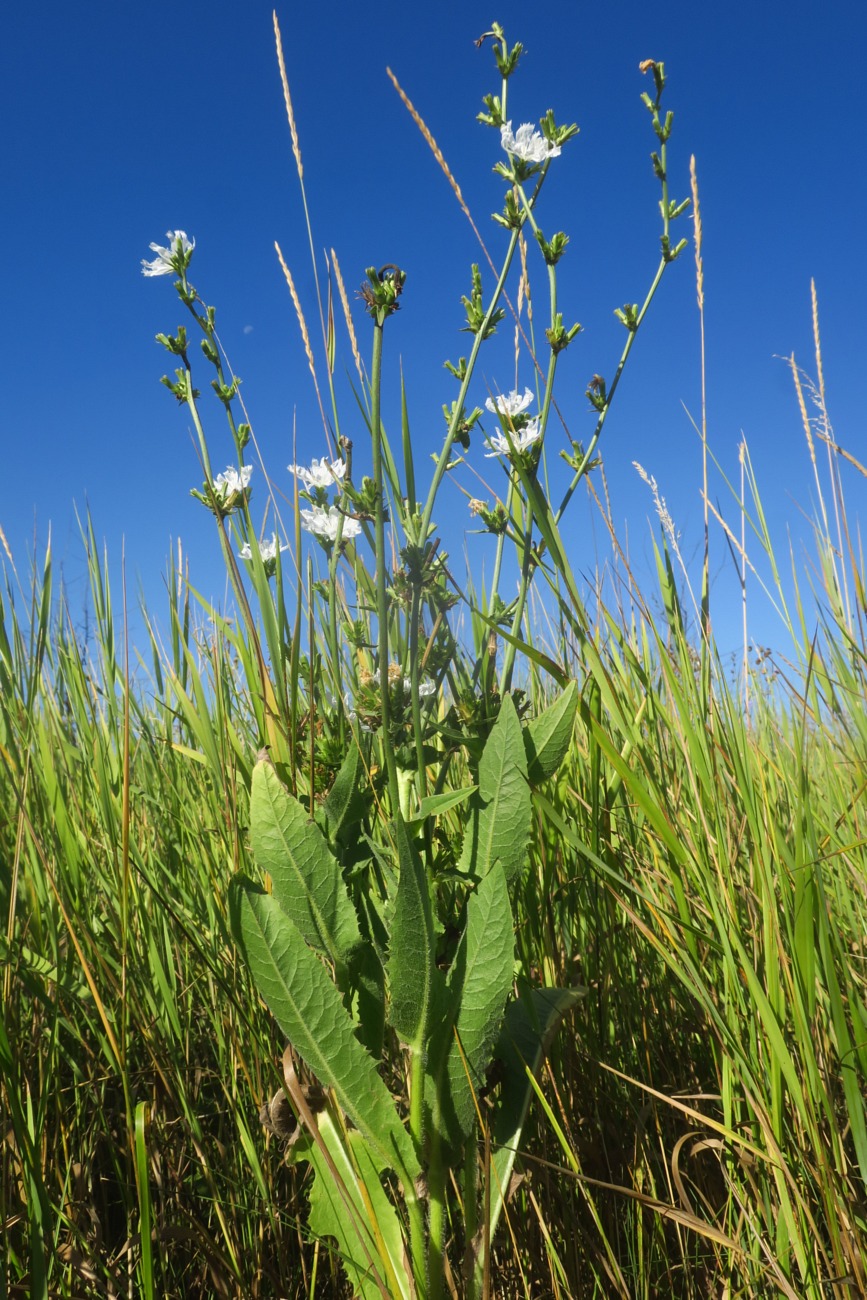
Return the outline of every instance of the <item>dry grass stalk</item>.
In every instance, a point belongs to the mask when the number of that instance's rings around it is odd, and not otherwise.
[[[292,276],[283,256],[279,243],[275,242],[275,247],[279,261],[288,285],[299,323],[304,347],[309,367],[313,380],[318,403],[330,450],[331,444],[327,419],[325,413],[318,381],[308,328]]]
[[[304,348],[311,374],[318,387],[315,365],[308,329],[292,275],[284,259],[279,243],[275,242],[275,246],[280,264],[287,282],[300,326]]]
[[[428,145],[447,179],[464,213],[476,232],[477,236],[481,240],[459,186],[450,170],[446,161],[440,149],[430,131],[411,101],[403,90],[390,68],[386,68],[387,74]]]
[[[292,149],[299,177],[303,182],[303,167],[297,130],[286,71],[280,30],[276,12],[274,10],[273,19],[278,63],[292,142]]]
[[[332,247],[331,252],[332,260],[345,320],[349,336],[354,361],[360,382],[364,384],[364,376],[360,352],[352,318],[347,294],[337,255]]]

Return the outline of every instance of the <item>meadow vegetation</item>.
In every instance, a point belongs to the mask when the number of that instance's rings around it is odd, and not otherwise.
[[[701,306],[701,232],[697,201],[670,197],[664,65],[642,64],[662,213],[658,259],[643,303],[622,306],[623,355],[586,388],[594,429],[586,446],[567,438],[568,488],[553,500],[547,466],[558,359],[579,335],[557,306],[557,268],[568,238],[542,232],[543,190],[576,129],[553,120],[514,130],[507,100],[522,53],[495,24],[483,39],[500,81],[481,114],[500,157],[499,263],[472,268],[464,301],[470,354],[447,364],[456,390],[431,470],[413,442],[407,395],[396,435],[382,423],[382,359],[406,277],[401,267],[370,268],[353,310],[334,254],[322,274],[322,350],[317,359],[291,273],[281,257],[325,415],[322,457],[292,467],[291,521],[286,529],[263,465],[250,469],[255,441],[209,308],[190,280],[195,241],[173,230],[144,273],[171,277],[189,328],[158,336],[175,369],[164,381],[197,435],[204,485],[194,495],[211,514],[234,596],[227,611],[202,603],[179,548],[166,569],[167,608],[145,611],[146,643],[129,646],[124,609],[89,518],[83,526],[94,634],[84,641],[54,575],[50,545],[30,575],[19,574],[8,546],[0,613],[0,881],[3,1002],[0,1023],[0,1296],[287,1297],[784,1297],[806,1300],[867,1295],[867,1032],[864,792],[867,785],[867,606],[863,557],[845,508],[844,478],[867,470],[835,441],[827,416],[817,328],[816,380],[791,363],[816,490],[815,567],[808,585],[780,572],[746,449],[733,522],[717,521],[747,573],[746,527],[774,576],[790,647],[730,673],[716,652],[707,558],[695,602],[661,501],[655,590],[640,589],[621,550],[619,589],[584,590],[561,525],[575,491],[598,471],[605,419],[656,291],[687,243],[671,233],[691,217]],[[471,503],[479,525],[497,539],[494,571],[457,574],[436,530],[437,493],[471,451],[498,463],[502,495]],[[474,367],[485,342],[513,309],[530,388],[485,395]],[[535,333],[520,310],[536,263],[548,288],[548,327]],[[338,336],[348,340],[358,406],[344,412],[337,397]],[[204,432],[215,403],[228,416],[231,464],[222,434]],[[257,491],[268,499],[270,539],[250,511]],[[434,137],[400,92],[463,205]],[[300,147],[280,54],[293,145],[303,190]]]

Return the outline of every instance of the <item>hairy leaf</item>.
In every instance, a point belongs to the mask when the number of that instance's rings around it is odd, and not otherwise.
[[[385,1026],[385,974],[379,953],[373,943],[367,942],[354,951],[350,968],[351,1008],[356,1024],[356,1035],[376,1060],[382,1055]]]
[[[376,1069],[375,1062],[356,1037],[355,1026],[330,975],[303,938],[299,929],[273,898],[240,874],[233,879],[229,895],[232,932],[243,952],[257,988],[292,1045],[323,1085],[334,1089],[340,1107],[379,1154],[384,1163],[397,1170],[406,1187],[411,1187],[419,1167],[411,1142],[395,1110],[391,1096]]]
[[[319,828],[309,819],[300,803],[287,791],[269,762],[258,762],[253,773],[251,799],[251,841],[257,865],[271,876],[273,897],[311,945],[342,965],[361,939],[356,913],[345,886],[339,864],[331,852]]]
[[[523,734],[512,699],[507,695],[502,702],[499,715],[486,743],[479,765],[479,789],[473,800],[473,812],[465,835],[459,869],[470,875],[484,878],[495,862],[500,861],[508,883],[524,869],[531,828],[531,803]]]
[[[428,1030],[434,977],[436,973],[434,932],[429,882],[419,855],[411,841],[402,819],[398,817],[394,827],[400,866],[400,874],[392,922],[388,968],[390,995],[390,1021],[401,1039],[417,1052],[422,1052]]]
[[[364,761],[356,741],[352,739],[347,753],[334,781],[333,785],[322,806],[329,834],[333,841],[346,829],[361,820],[367,807],[359,787],[366,774]]]
[[[555,774],[567,753],[572,739],[573,727],[579,699],[577,682],[572,681],[555,701],[537,717],[530,721],[523,733],[527,762],[528,778],[531,785],[538,785]]]
[[[451,1146],[456,1149],[471,1131],[475,1115],[475,1094],[483,1086],[513,978],[514,964],[514,927],[505,875],[499,863],[495,863],[468,901],[466,927],[449,974],[441,1018],[432,1040],[430,1070],[433,1076],[430,1101],[434,1125]]]

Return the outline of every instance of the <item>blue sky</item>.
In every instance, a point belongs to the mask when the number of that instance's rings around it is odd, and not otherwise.
[[[474,122],[484,93],[499,90],[490,49],[473,43],[495,17],[528,51],[509,90],[515,124],[545,113],[582,128],[551,169],[539,213],[545,232],[563,228],[572,239],[560,269],[560,306],[585,329],[563,358],[556,395],[573,437],[587,439],[594,423],[583,393],[592,374],[612,375],[623,340],[612,309],[644,297],[658,254],[657,186],[648,159],[654,145],[638,62],[664,59],[675,125],[668,157],[672,194],[686,197],[690,153],[697,158],[704,230],[709,443],[727,474],[736,479],[738,442],[746,435],[782,560],[790,534],[799,565],[814,501],[809,463],[785,355],[813,370],[809,279],[817,280],[829,406],[838,442],[865,462],[865,117],[863,64],[867,17],[856,3],[727,4],[564,3],[554,7],[480,3],[341,5],[278,7],[317,248],[336,250],[349,287],[360,284],[366,266],[397,262],[408,274],[402,309],[386,329],[386,419],[396,435],[401,362],[417,450],[428,454],[442,437],[441,405],[455,394],[442,362],[468,350],[460,303],[480,251],[441,173],[385,75],[390,65],[441,145],[495,259],[506,240],[488,216],[502,205],[498,135]],[[211,518],[188,494],[201,481],[187,418],[159,382],[169,360],[153,340],[183,320],[169,280],[144,280],[139,262],[169,229],[183,228],[198,241],[190,278],[211,304],[276,489],[289,492],[293,421],[301,461],[326,450],[295,315],[272,245],[280,241],[313,329],[317,317],[310,257],[274,51],[270,2],[182,2],[172,7],[99,1],[75,7],[49,0],[7,18],[0,79],[5,160],[3,357],[5,362],[3,531],[22,574],[52,524],[54,551],[74,607],[85,600],[85,570],[75,513],[88,505],[116,570],[124,546],[129,586],[158,608],[171,537],[182,537],[198,589],[219,601],[225,588]],[[614,517],[639,571],[650,561],[653,501],[631,465],[637,459],[658,479],[691,563],[701,551],[701,451],[685,408],[700,416],[699,338],[692,249],[667,273],[611,413],[602,447]],[[723,537],[712,534],[716,624],[724,650],[738,644],[739,607]],[[578,499],[566,526],[577,569],[589,572],[609,554],[599,521]],[[503,325],[499,342],[482,353],[477,400],[514,384],[511,326]],[[454,554],[471,524],[462,495],[447,485],[437,512]],[[221,410],[206,403],[214,468],[230,463],[231,448]],[[752,585],[753,632],[758,641],[777,643],[782,633]],[[540,327],[546,311],[544,268],[537,256],[531,275]],[[501,485],[477,438],[470,459],[495,487]],[[847,482],[853,514],[867,499],[863,479]],[[732,520],[735,508],[717,476],[711,491]],[[517,376],[522,387],[534,379],[526,357]],[[343,335],[337,371],[352,367]]]

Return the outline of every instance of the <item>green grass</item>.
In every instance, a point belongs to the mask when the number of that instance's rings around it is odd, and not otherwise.
[[[519,1165],[522,1175],[493,1248],[494,1294],[588,1296],[802,1296],[864,1294],[867,1039],[864,796],[867,774],[864,641],[829,613],[820,635],[801,644],[804,672],[773,684],[753,676],[750,715],[720,670],[706,677],[679,624],[651,620],[588,637],[574,670],[582,695],[570,756],[558,777],[536,795],[532,864],[519,895],[517,932],[520,969],[530,982],[587,986],[589,993],[550,1052]],[[304,1234],[304,1166],[289,1167],[257,1117],[276,1084],[280,1044],[226,933],[226,886],[236,867],[247,864],[248,784],[260,734],[236,634],[213,610],[206,638],[189,611],[185,587],[173,584],[167,647],[152,639],[152,682],[130,690],[107,579],[90,537],[88,553],[99,634],[86,655],[52,596],[50,555],[34,581],[21,619],[7,587],[0,640],[3,906],[2,1147],[3,1288],[10,1295],[152,1294],[161,1296],[311,1294],[341,1294],[335,1261]],[[141,1224],[152,1224],[150,1252],[142,1247]]]

